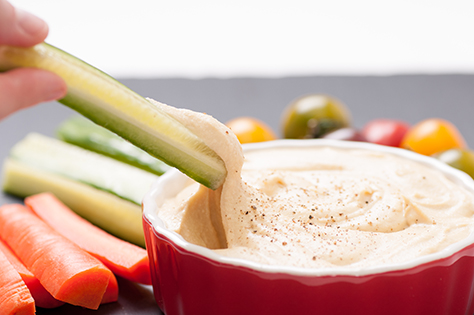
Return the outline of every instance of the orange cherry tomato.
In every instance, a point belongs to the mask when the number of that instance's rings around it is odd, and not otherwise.
[[[235,134],[240,142],[241,143],[261,142],[266,141],[274,140],[277,138],[275,134],[271,128],[263,122],[255,118],[247,117],[238,117],[226,123],[226,124]]]
[[[430,118],[422,121],[414,126],[407,132],[402,141],[401,147],[426,155],[430,155],[453,148],[466,148],[466,142],[456,127],[448,121],[436,118]]]

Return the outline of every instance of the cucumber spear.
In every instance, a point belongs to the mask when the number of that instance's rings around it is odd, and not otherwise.
[[[20,67],[30,67],[44,69],[55,73],[64,79],[68,87],[68,94],[59,102],[69,107],[98,124],[106,128],[169,165],[175,167],[198,182],[212,189],[218,188],[223,182],[226,175],[225,166],[221,158],[198,137],[183,125],[143,97],[134,92],[110,76],[77,58],[47,43],[42,43],[30,48],[25,48],[6,46],[0,46],[0,72]]]

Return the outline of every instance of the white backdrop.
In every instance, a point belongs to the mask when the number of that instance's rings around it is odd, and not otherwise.
[[[459,73],[474,73],[474,1],[406,0],[391,1],[375,0],[317,0],[313,1],[243,0],[236,1],[214,0],[128,0],[10,0],[13,4],[36,14],[50,24],[50,34],[47,41],[81,58],[114,76],[125,77],[204,77],[271,76],[341,74]]]

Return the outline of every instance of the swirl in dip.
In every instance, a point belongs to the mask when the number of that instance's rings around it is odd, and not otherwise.
[[[468,236],[474,229],[474,195],[445,177],[441,172],[413,161],[385,153],[358,149],[341,149],[325,147],[276,148],[246,152],[244,159],[240,144],[230,130],[209,116],[185,110],[179,110],[159,104],[164,110],[185,124],[222,157],[225,162],[228,173],[225,183],[219,190],[212,191],[190,180],[189,185],[174,198],[165,201],[158,213],[169,229],[178,232],[186,241],[213,249],[221,255],[245,259],[265,264],[313,268],[350,268],[357,269],[407,261],[420,256],[436,252]]]

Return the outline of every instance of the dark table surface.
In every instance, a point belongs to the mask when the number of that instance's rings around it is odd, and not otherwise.
[[[426,118],[435,117],[447,119],[456,125],[470,146],[474,148],[474,75],[400,75],[396,76],[326,76],[279,78],[274,79],[258,78],[212,79],[121,79],[122,82],[140,94],[174,106],[205,112],[224,122],[239,116],[252,116],[263,120],[279,133],[280,116],[284,108],[295,98],[308,93],[323,93],[333,95],[345,103],[352,113],[354,126],[360,128],[369,121],[376,118],[392,118],[401,119],[413,124]],[[0,122],[0,160],[3,161],[12,146],[31,131],[53,136],[59,123],[75,113],[59,103],[49,102],[17,113]],[[161,314],[154,300],[151,287],[138,285],[119,278],[120,293],[119,302],[101,306],[98,311],[90,311],[67,305],[54,310],[39,310],[38,314],[149,314]],[[0,192],[0,204],[22,201]]]

